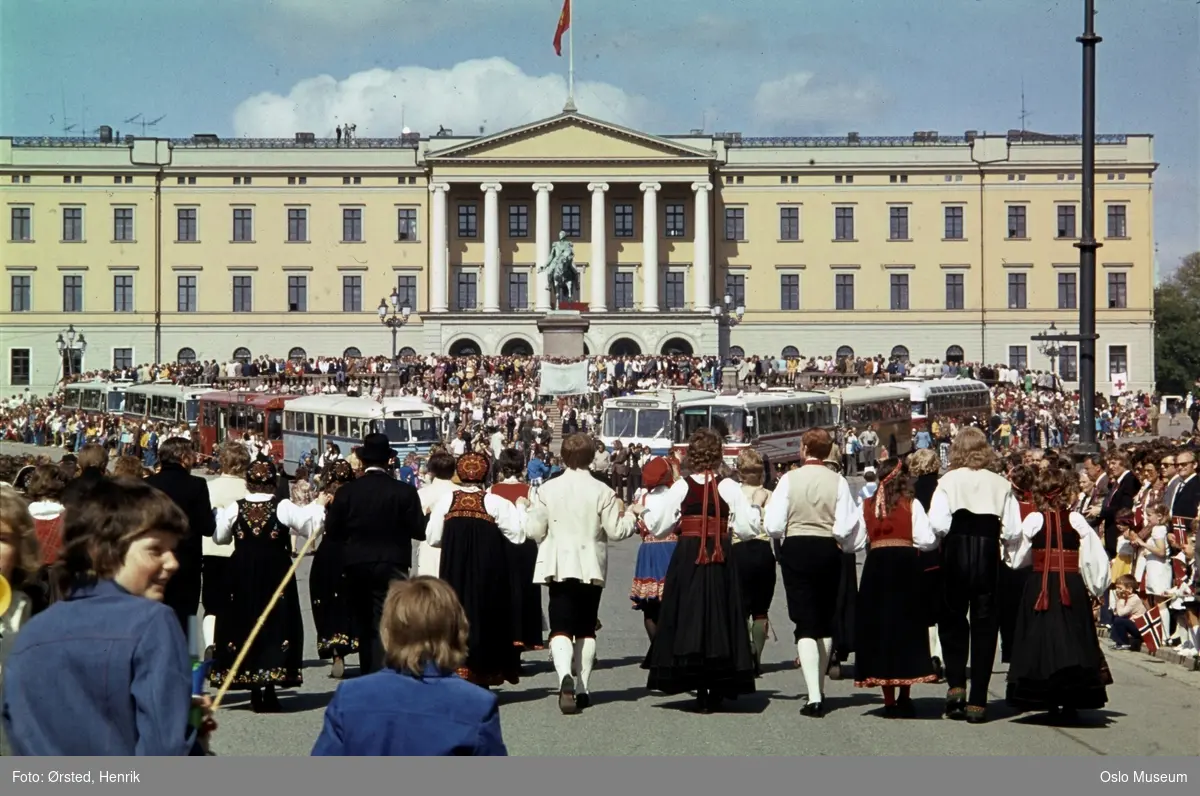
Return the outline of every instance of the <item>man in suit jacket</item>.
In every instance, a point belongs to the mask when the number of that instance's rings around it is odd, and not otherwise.
[[[166,494],[181,508],[188,518],[189,534],[178,543],[175,554],[180,566],[166,587],[164,602],[175,611],[186,635],[189,619],[197,614],[201,596],[203,551],[202,538],[213,536],[215,529],[215,515],[210,502],[207,481],[190,473],[196,457],[190,441],[180,437],[171,437],[160,443],[158,451],[160,470],[146,479],[147,483]]]
[[[1180,483],[1174,494],[1173,499],[1169,507],[1171,516],[1188,519],[1196,519],[1200,506],[1200,478],[1197,478],[1196,454],[1194,450],[1186,449],[1179,452],[1176,456],[1176,463]]]
[[[1128,454],[1116,453],[1108,458],[1108,467],[1110,488],[1099,514],[1104,524],[1105,547],[1110,559],[1116,558],[1119,536],[1116,517],[1123,511],[1132,511],[1135,499],[1141,488],[1139,480],[1130,470],[1131,463]]]
[[[407,578],[412,564],[412,540],[425,540],[426,519],[416,488],[394,479],[391,472],[395,456],[386,435],[369,433],[355,453],[366,468],[362,476],[340,487],[328,509],[325,527],[326,536],[344,538],[342,563],[347,593],[347,606],[359,635],[360,674],[368,674],[382,668],[385,655],[378,629],[390,582]]]
[[[546,481],[535,493],[526,526],[527,536],[540,544],[533,582],[547,585],[551,654],[558,678],[560,711],[570,715],[589,705],[588,685],[596,658],[596,629],[600,601],[607,574],[607,544],[627,538],[635,532],[636,516],[624,512],[624,506],[613,489],[588,471],[596,451],[594,439],[585,434],[574,434],[563,440],[561,455],[566,468],[561,476]],[[574,668],[580,679],[578,694],[572,672]]]
[[[1163,504],[1169,515],[1176,494],[1183,481],[1177,469],[1176,454],[1166,454],[1160,463],[1162,474],[1169,481],[1164,489]]]

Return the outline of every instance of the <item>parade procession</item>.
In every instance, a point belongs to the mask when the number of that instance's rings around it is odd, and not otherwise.
[[[764,136],[712,131],[716,93],[650,87],[673,67],[639,56],[648,32],[607,40],[594,3],[538,0],[563,74],[528,74],[501,56],[442,69],[391,66],[394,29],[428,37],[411,62],[465,51],[421,3],[280,3],[245,12],[270,21],[236,82],[258,87],[233,113],[197,88],[190,111],[177,98],[184,72],[215,68],[234,85],[236,25],[214,6],[189,19],[155,6],[179,40],[159,53],[172,90],[142,88],[204,134],[159,138],[157,112],[102,125],[128,89],[86,82],[102,116],[77,120],[65,87],[53,134],[0,135],[0,188],[12,225],[0,248],[7,284],[0,343],[0,757],[13,760],[13,785],[59,784],[23,758],[221,758],[187,763],[232,776],[239,758],[606,757],[1186,757],[1199,753],[1194,697],[1200,680],[1200,479],[1200,247],[1182,199],[1178,132],[1097,134],[1094,0],[1077,41],[1078,9],[1046,12],[1047,40],[1084,54],[1083,133],[1028,131],[1022,83],[1020,129],[881,136],[826,132],[876,120],[905,125],[881,73],[835,81],[815,65],[735,88]],[[759,35],[700,5],[683,20],[617,0],[621,15],[661,19],[662,45],[731,59],[839,58],[815,32],[771,44],[787,25],[742,10]],[[517,56],[531,24],[503,5],[447,0],[477,18],[461,24]],[[636,767],[613,766],[608,778],[521,774],[530,787],[662,788]],[[920,117],[1008,119],[980,108],[934,107],[937,92],[965,93],[961,76],[911,94]],[[890,8],[862,27],[935,53],[949,33],[930,38]],[[44,112],[50,62],[27,49],[29,93],[4,128]],[[13,27],[49,33],[110,23],[30,6]],[[955,10],[1012,48],[1032,46],[1000,24],[1010,9]],[[1161,117],[1111,110],[1141,92],[1114,81],[1099,108],[1106,124]],[[645,98],[599,81],[615,54],[645,81]],[[1069,130],[1079,123],[1077,92],[1031,86],[1071,112],[1043,114]],[[334,79],[306,66],[343,40],[330,74],[372,58],[370,70]],[[955,56],[1012,71],[1013,58],[954,45]],[[1111,34],[1153,51],[1126,8]],[[325,760],[312,788],[358,786]],[[826,19],[865,64],[842,7]],[[1185,11],[1154,9],[1154,29],[1184,29]],[[646,97],[695,93],[694,109]],[[653,135],[637,127],[670,123],[689,134]],[[206,127],[213,103],[233,124]],[[230,31],[200,44],[208,22]]]

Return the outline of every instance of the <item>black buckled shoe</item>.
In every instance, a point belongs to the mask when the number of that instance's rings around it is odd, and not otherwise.
[[[808,702],[800,711],[801,715],[816,718],[823,718],[826,714],[826,709],[823,702]]]

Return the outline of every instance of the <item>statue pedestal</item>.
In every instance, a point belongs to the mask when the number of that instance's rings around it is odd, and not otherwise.
[[[548,357],[571,358],[584,357],[584,336],[590,327],[590,322],[576,310],[561,309],[550,312],[538,319],[538,328],[543,337],[542,355]]]

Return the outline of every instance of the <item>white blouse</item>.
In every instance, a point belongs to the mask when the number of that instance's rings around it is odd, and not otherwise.
[[[920,501],[913,499],[910,508],[912,523],[911,533],[913,546],[922,552],[929,552],[937,549],[941,541],[934,531],[928,515]],[[865,503],[858,503],[858,524],[851,539],[850,549],[843,545],[844,552],[860,552],[868,547],[869,537],[865,515]]]
[[[526,538],[524,527],[526,518],[526,511],[504,498],[492,493],[484,493],[484,509],[490,514],[507,540],[515,544],[523,544]],[[431,507],[425,542],[432,548],[440,548],[442,544],[446,514],[450,511],[454,497],[454,492],[441,496]],[[480,488],[472,486],[461,486],[454,491],[472,492],[481,492]]]
[[[645,512],[641,516],[643,523],[653,536],[660,539],[668,536],[676,529],[682,518],[682,505],[688,493],[688,480],[682,478],[660,496],[652,496],[654,500],[647,500]],[[752,505],[745,496],[739,483],[731,479],[725,479],[717,482],[717,493],[730,508],[730,528],[735,535],[742,539],[752,539],[760,534],[762,527],[762,514],[758,507]],[[697,484],[702,484],[704,475],[690,475],[690,479]]]
[[[1069,525],[1080,535],[1080,572],[1089,591],[1094,597],[1101,598],[1108,590],[1111,582],[1110,563],[1102,541],[1094,529],[1090,526],[1082,515],[1076,512],[1069,512]],[[1044,519],[1042,512],[1032,512],[1025,519],[1021,526],[1022,538],[1013,559],[1013,569],[1032,567],[1034,550],[1033,539],[1042,530]]]
[[[302,507],[286,499],[280,502],[275,512],[278,520],[299,536],[306,537],[320,533],[323,529],[325,518],[325,507],[315,502]],[[233,543],[234,539],[233,529],[238,515],[239,500],[216,511],[216,529],[212,540],[218,545],[227,545]],[[254,503],[267,502],[273,499],[273,495],[258,493],[246,495],[244,500]]]

